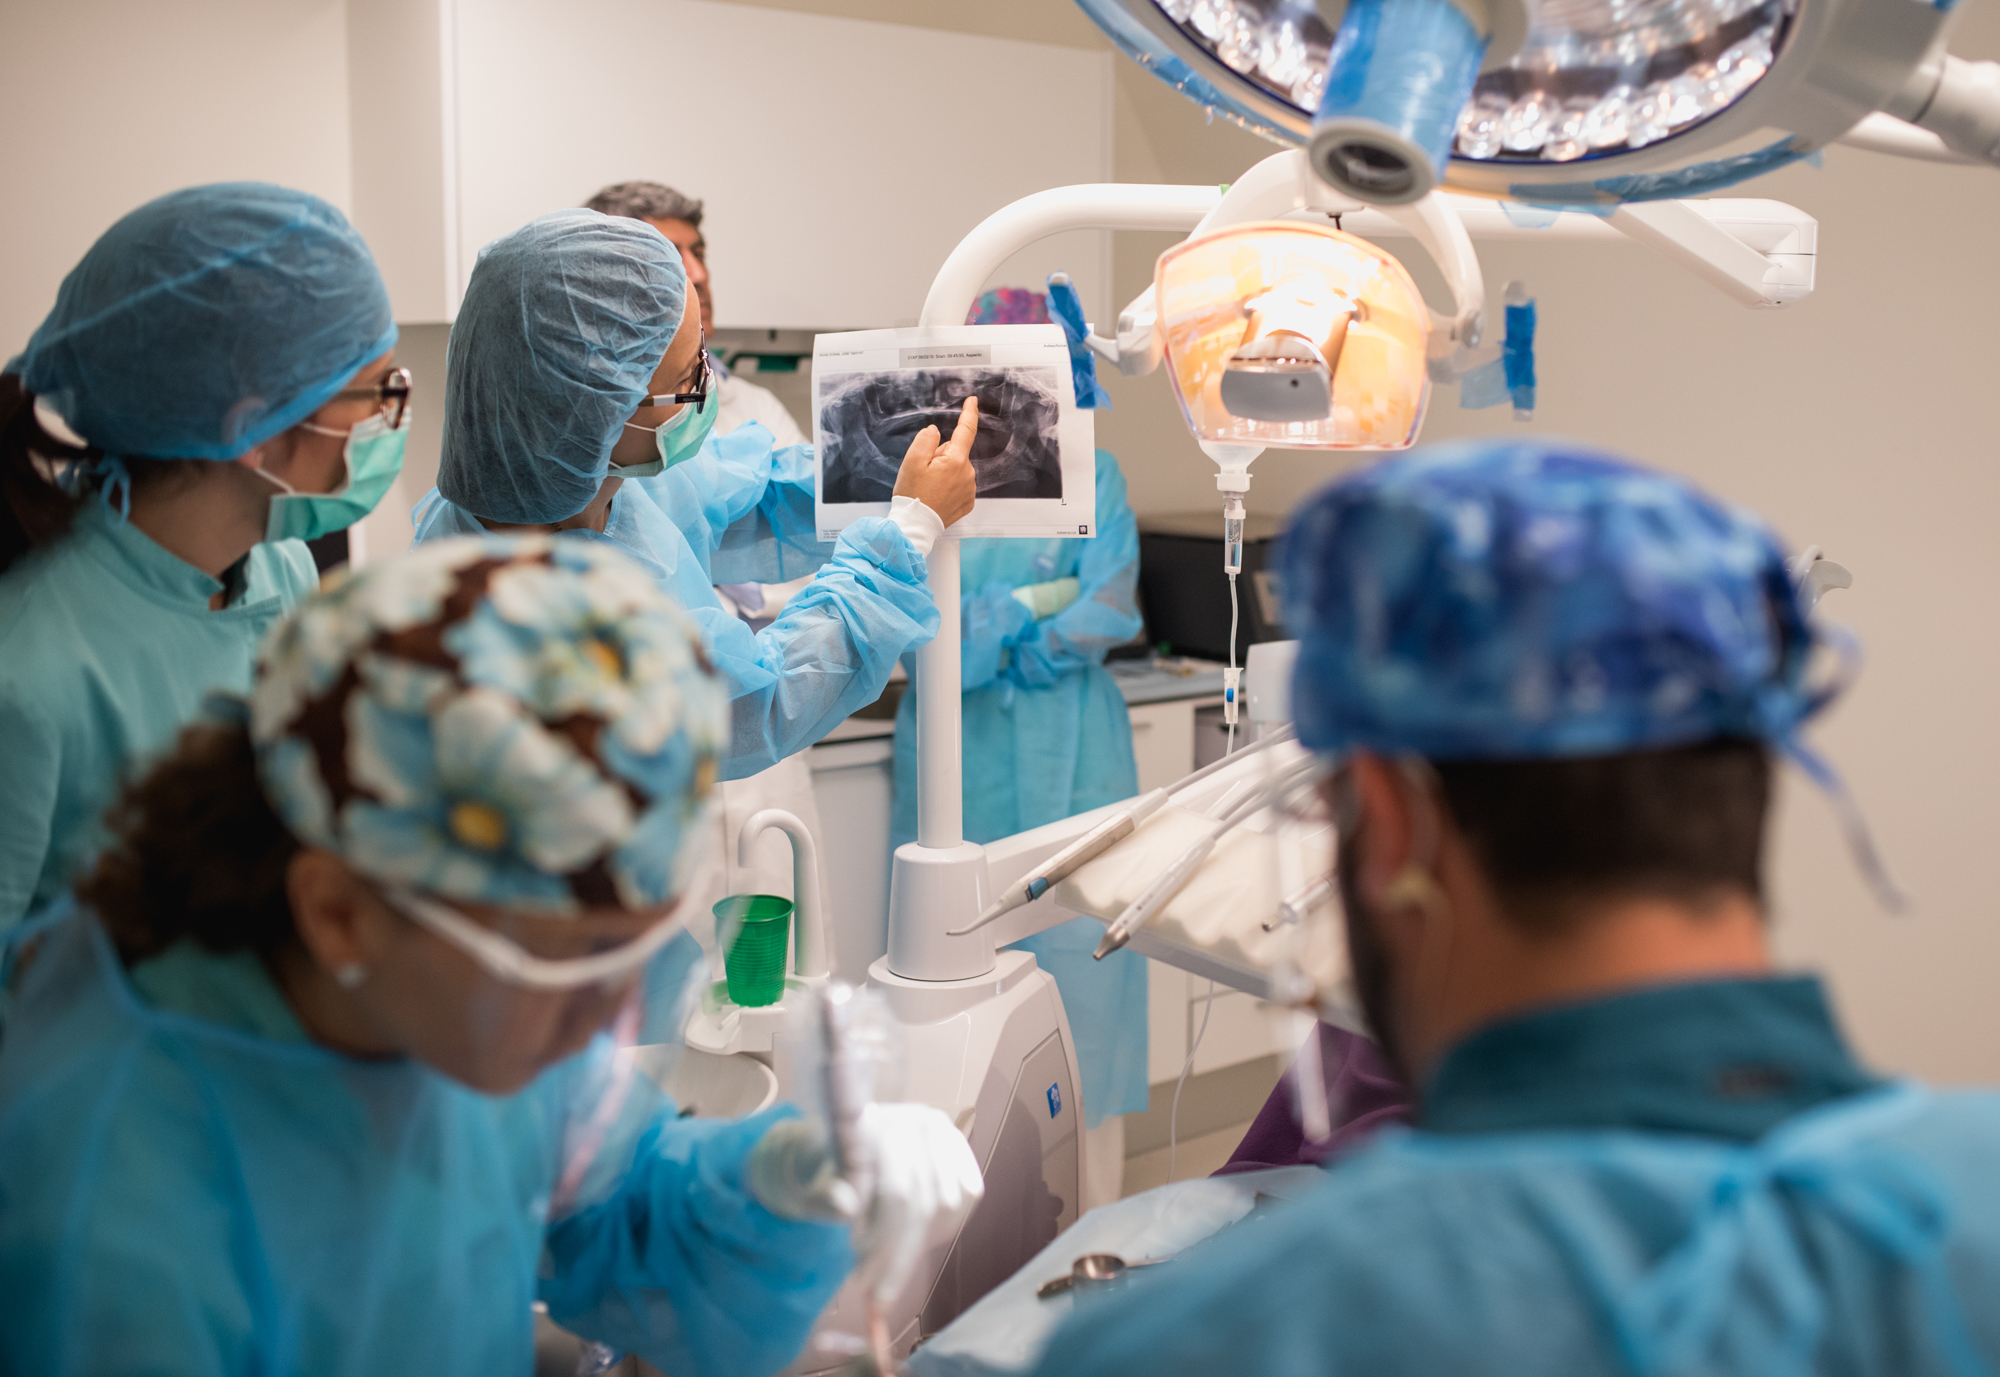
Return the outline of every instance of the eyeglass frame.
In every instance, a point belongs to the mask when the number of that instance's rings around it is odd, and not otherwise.
[[[704,406],[711,390],[713,371],[705,345],[705,331],[703,331],[701,347],[697,354],[695,386],[693,390],[653,395],[641,398],[640,408],[670,405],[693,404],[698,411]]]
[[[400,429],[408,411],[412,389],[412,374],[408,367],[397,367],[389,370],[380,381],[369,387],[345,389],[334,394],[329,401],[375,398],[378,412],[387,418],[391,431]],[[392,416],[388,407],[393,400],[395,408]]]
[[[392,908],[469,955],[489,976],[516,988],[545,992],[574,990],[591,985],[609,987],[638,972],[651,958],[686,927],[678,906],[637,936],[609,950],[576,957],[548,958],[533,955],[511,938],[476,921],[441,900],[404,885],[384,886],[379,891]]]

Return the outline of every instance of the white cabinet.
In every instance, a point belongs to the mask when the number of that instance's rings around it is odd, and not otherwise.
[[[1128,709],[1132,726],[1139,788],[1142,793],[1169,785],[1189,772],[1195,756],[1195,709],[1203,700],[1181,699],[1130,705]]]

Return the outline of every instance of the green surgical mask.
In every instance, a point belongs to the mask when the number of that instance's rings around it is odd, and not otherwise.
[[[657,427],[643,427],[627,422],[626,427],[654,434],[659,458],[630,466],[612,465],[611,476],[634,478],[655,476],[693,457],[711,433],[719,406],[718,392],[712,388],[702,406],[684,405],[676,415]]]
[[[285,481],[261,469],[252,470],[283,491],[270,501],[265,540],[301,539],[308,540],[348,528],[370,513],[381,500],[403,468],[410,418],[406,408],[400,428],[391,430],[385,417],[378,414],[360,422],[347,432],[344,453],[347,481],[340,489],[329,493],[301,493]],[[306,422],[304,428],[320,434],[340,434]]]

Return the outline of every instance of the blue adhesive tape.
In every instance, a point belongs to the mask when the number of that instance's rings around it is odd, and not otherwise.
[[[1470,97],[1487,44],[1464,11],[1450,0],[1350,0],[1330,53],[1327,83],[1315,124],[1334,119],[1365,119],[1379,124],[1423,150],[1436,176],[1442,179],[1459,115]]]
[[[1504,312],[1506,329],[1502,358],[1506,387],[1517,412],[1533,412],[1536,402],[1536,386],[1534,344],[1537,322],[1536,303],[1531,300],[1523,305],[1507,305]]]

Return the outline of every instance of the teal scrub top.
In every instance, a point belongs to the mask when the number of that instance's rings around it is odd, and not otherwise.
[[[242,589],[227,607],[211,612],[208,602],[225,584],[170,553],[130,523],[95,501],[85,504],[69,534],[0,575],[0,760],[5,762],[6,787],[0,790],[0,932],[64,892],[106,839],[101,817],[121,786],[188,723],[209,691],[248,692],[256,649],[265,631],[318,585],[311,552],[299,541],[258,544],[244,562]]]
[[[1808,979],[1692,981],[1534,1011],[1476,1032],[1448,1054],[1422,1092],[1418,1131],[1390,1130],[1328,1168],[1324,1185],[1292,1206],[1227,1232],[1088,1308],[1080,1305],[1043,1351],[1035,1377],[1248,1373],[1971,1374],[2000,1370],[2000,1175],[1991,1164],[2000,1133],[2000,1096],[1879,1082],[1856,1064],[1837,1033],[1819,985]]]

